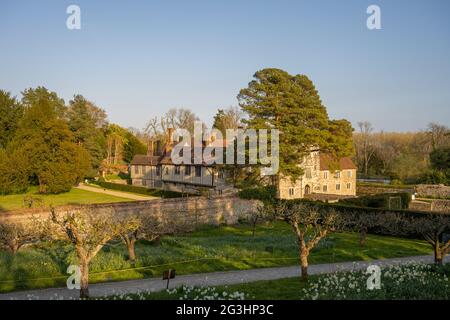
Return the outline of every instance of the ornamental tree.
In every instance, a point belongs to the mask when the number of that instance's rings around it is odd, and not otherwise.
[[[108,242],[124,233],[134,230],[139,223],[136,218],[130,215],[124,216],[116,213],[112,208],[93,211],[93,208],[85,207],[83,208],[66,210],[66,211],[57,212],[55,208],[52,208],[50,218],[45,225],[48,235],[55,240],[65,240],[70,242],[75,248],[80,269],[80,298],[89,298],[89,293],[88,285],[89,279],[89,265],[91,261],[97,254]]]
[[[302,279],[306,280],[308,276],[308,258],[310,253],[318,244],[322,239],[332,232],[343,230],[346,224],[345,215],[339,214],[331,209],[320,209],[310,204],[304,203],[297,201],[279,201],[275,209],[276,214],[278,218],[288,223],[292,228],[297,238],[300,261],[301,269],[301,275]]]

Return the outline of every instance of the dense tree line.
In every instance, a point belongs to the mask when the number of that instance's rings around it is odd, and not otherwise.
[[[369,122],[360,122],[358,131],[354,133],[354,138],[356,153],[355,160],[357,164],[359,171],[362,176],[384,176],[403,183],[439,183],[450,184],[450,167],[449,163],[450,155],[450,129],[443,125],[432,123],[428,126],[427,130],[415,132],[374,132],[374,129]]]
[[[0,90],[0,194],[17,193],[23,192],[33,185],[38,185],[40,193],[58,193],[68,191],[75,184],[86,178],[96,176],[100,169],[104,169],[106,157],[108,153],[108,143],[114,136],[120,136],[120,145],[115,145],[114,154],[114,163],[128,163],[135,153],[145,153],[146,146],[128,130],[119,127],[108,123],[105,111],[80,95],[76,95],[67,105],[57,94],[43,87],[25,89],[20,100],[13,96],[8,92]]]

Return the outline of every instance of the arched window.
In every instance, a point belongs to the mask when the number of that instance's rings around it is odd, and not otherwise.
[[[310,192],[310,187],[311,186],[307,185],[305,187],[305,192],[304,193],[305,195],[309,195],[311,191]]]

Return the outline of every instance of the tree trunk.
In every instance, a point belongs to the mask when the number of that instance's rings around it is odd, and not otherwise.
[[[309,253],[307,249],[301,249],[300,252],[300,256],[301,272],[301,276],[302,280],[306,280],[308,277],[308,257]]]
[[[46,186],[44,181],[39,177],[38,179],[39,187],[39,193],[42,194],[46,193]]]
[[[442,265],[443,263],[443,255],[441,250],[440,247],[439,241],[436,241],[435,244],[434,248],[435,260],[435,264],[438,265]]]
[[[20,247],[18,241],[15,240],[13,241],[9,244],[10,251],[14,257],[16,255]]]
[[[82,262],[81,260],[80,271],[80,297],[81,299],[85,298],[89,298],[89,291],[88,287],[89,275],[89,262],[85,260],[83,260]]]
[[[361,248],[365,247],[366,241],[366,237],[367,233],[365,229],[361,229],[360,231],[359,244]]]
[[[135,246],[136,240],[133,236],[128,243],[128,258],[131,263],[132,264],[134,265],[136,259],[135,250]]]
[[[255,237],[256,229],[257,221],[255,218],[252,222],[252,237]]]

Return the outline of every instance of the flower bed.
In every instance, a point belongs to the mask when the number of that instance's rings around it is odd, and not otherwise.
[[[346,272],[341,272],[320,276],[307,283],[306,287],[302,289],[300,298],[310,300],[324,299],[341,300],[365,299],[370,300],[375,299],[394,300],[428,299],[433,300],[450,298],[450,283],[449,281],[450,267],[436,267],[431,265],[421,264],[410,264],[408,265],[387,267],[381,269],[381,285],[380,289],[369,290],[367,287],[367,280],[369,275],[362,271]]]

